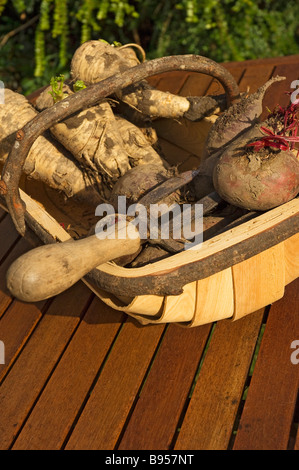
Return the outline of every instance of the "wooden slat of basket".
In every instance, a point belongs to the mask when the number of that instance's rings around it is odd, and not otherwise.
[[[164,325],[153,325],[142,328],[132,320],[128,320],[124,325],[99,376],[86,405],[66,446],[67,450],[76,449],[87,450],[92,449],[107,450],[114,449],[133,405],[146,373],[165,327]]]
[[[172,143],[168,139],[166,141],[167,135],[165,135],[166,138],[161,137],[161,134],[159,137],[159,144],[164,155],[167,155],[167,160],[170,164],[174,166],[178,166],[178,169],[180,172],[186,170],[194,169],[198,167],[201,161],[201,156],[194,155],[194,154],[189,151],[183,149]],[[201,155],[201,151],[199,151],[200,155]],[[161,127],[163,128],[163,124]]]
[[[286,296],[271,307],[253,375],[238,429],[234,446],[235,450],[274,450],[287,449],[290,431],[295,408],[299,382],[299,366],[291,363],[291,342],[298,338],[299,326],[299,279],[286,287]]]
[[[236,320],[265,306],[270,304],[284,296],[285,280],[284,249],[284,243],[282,242],[232,267],[234,290],[235,305],[234,310],[233,320]]]
[[[45,302],[40,302],[36,304],[30,304],[14,301],[2,317],[0,321],[1,340],[5,343],[5,364],[0,365],[0,382],[7,373],[35,326],[36,326],[42,315],[41,310],[45,306]],[[0,446],[1,444],[1,433],[0,435]]]
[[[192,155],[198,158],[197,167],[200,162],[207,133],[211,126],[212,121],[208,119],[200,122],[192,122],[182,118],[175,121],[167,119],[158,119],[154,121],[154,126],[160,139],[163,152],[167,155],[167,160],[174,165],[184,161]],[[210,76],[199,74],[190,74],[183,83],[168,82],[167,78],[164,74],[158,85],[158,89],[162,86],[163,90],[184,96],[203,96],[212,80]]]
[[[106,304],[112,308],[119,311],[129,313],[133,317],[139,320],[143,324],[145,325],[151,322],[155,317],[160,318],[163,310],[164,300],[164,296],[148,295],[142,295],[131,298],[125,298],[121,296],[117,297],[93,286],[85,280],[82,281]]]
[[[30,244],[24,239],[20,239],[16,245],[7,257],[3,263],[1,263],[0,272],[0,319],[4,313],[13,300],[11,295],[7,288],[6,283],[6,273],[12,262],[16,260],[20,256],[26,252],[31,248]]]
[[[140,397],[132,414],[119,446],[119,450],[140,449],[169,449],[185,406],[201,358],[211,329],[211,325],[207,325],[201,328],[183,331],[175,325],[170,325],[167,329],[152,366],[148,377],[142,389]]]
[[[188,322],[193,318],[196,306],[197,288],[197,282],[195,281],[184,286],[183,293],[177,296],[166,296],[165,298],[164,309],[161,317],[158,322],[168,323],[166,322]]]
[[[181,120],[175,122],[167,120],[156,120],[153,125],[159,137],[161,137],[187,152],[196,156],[201,159],[207,134],[213,123],[213,119],[206,118],[198,122],[193,122],[183,118]],[[173,157],[171,157],[171,158],[173,162]]]
[[[218,450],[227,449],[230,440],[233,427],[243,390],[244,383],[249,367],[263,316],[264,308],[250,316],[233,323],[226,321],[217,323],[201,369],[174,448],[176,450],[196,449],[203,450]]]
[[[45,210],[43,206],[29,196],[21,189],[19,189],[21,198],[26,204],[26,211],[34,221],[42,227],[55,239],[63,242],[71,239],[71,237],[57,221],[54,217],[53,217]]]
[[[24,426],[12,449],[17,450],[57,450],[61,448],[90,390],[100,367],[122,323],[122,313],[113,312],[98,299],[95,297],[67,348],[66,352],[62,357]],[[51,337],[51,333],[47,332],[47,336]]]
[[[284,244],[285,250],[285,281],[286,285],[293,281],[298,277],[299,269],[299,232],[297,234],[285,240]]]
[[[176,295],[175,288],[179,284],[193,282],[195,275],[198,279],[203,279],[220,271],[254,256],[276,244],[278,240],[283,240],[296,233],[298,222],[299,199],[297,198],[285,204],[260,215],[256,218],[211,239],[203,243],[199,250],[187,250],[155,263],[139,268],[126,269],[109,263],[104,264],[97,268],[101,272],[99,280],[103,288],[109,290],[113,281],[114,288],[118,290],[119,294],[125,294],[125,288],[126,282],[130,282],[131,292],[137,295],[153,289],[158,296],[167,283],[168,292]]]
[[[34,304],[26,304],[14,302],[10,310],[15,309],[18,305],[18,310],[11,320],[11,327],[7,334],[8,345],[13,343],[18,352],[23,345],[29,334],[32,333],[29,340],[23,350],[21,355],[15,363],[2,384],[0,390],[1,414],[0,439],[0,449],[7,449],[11,444],[35,402],[57,362],[74,332],[80,320],[80,316],[92,294],[83,283],[79,283],[55,299],[32,334],[33,328],[41,317],[40,309]],[[7,311],[2,320],[10,319]],[[22,337],[18,333],[18,329],[22,330]],[[29,318],[26,323],[26,314]],[[6,335],[4,339],[6,345]]]
[[[101,298],[109,305],[113,308],[127,313],[139,320],[142,324],[157,323],[177,322],[184,326],[191,327],[201,325],[223,319],[232,317],[234,312],[234,297],[231,267],[205,279],[188,284],[184,286],[183,293],[177,296],[158,296],[148,295],[135,297],[133,301],[128,305],[120,305],[116,298],[107,295],[101,290]]]
[[[234,313],[234,292],[233,288],[232,271],[230,267],[205,279],[197,281],[197,288],[196,307],[193,319],[188,326],[191,327],[197,326],[216,321],[232,317]]]

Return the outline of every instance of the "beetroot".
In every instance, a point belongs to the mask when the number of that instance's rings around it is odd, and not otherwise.
[[[224,136],[227,129],[230,142],[215,154],[218,158],[217,163],[213,171],[213,183],[216,190],[224,200],[236,206],[250,210],[257,210],[261,211],[268,210],[287,202],[297,196],[299,192],[299,152],[297,147],[299,140],[299,104],[290,103],[286,108],[278,106],[267,118],[264,122],[252,125],[246,130],[232,137],[232,130],[237,128],[237,121],[231,118],[222,121],[222,139]],[[249,104],[243,103],[242,107],[247,113],[241,120],[241,124],[252,117],[252,98]]]
[[[236,206],[250,210],[255,210],[264,211],[275,207],[287,202],[295,197],[299,192],[299,162],[293,153],[289,151],[279,151],[271,152],[265,151],[255,152],[251,150],[240,154],[238,150],[232,151],[228,148],[220,158],[218,163],[215,168],[213,176],[214,185],[216,190],[223,199]]]

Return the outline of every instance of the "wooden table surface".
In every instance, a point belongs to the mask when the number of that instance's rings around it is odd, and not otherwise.
[[[298,423],[299,419],[299,334],[299,279],[288,285],[281,300],[236,322],[224,321],[190,329],[184,329],[175,325],[141,326],[127,316],[104,305],[81,281],[66,292],[47,301],[27,305],[10,297],[5,285],[5,273],[12,261],[31,246],[16,233],[9,215],[0,210],[0,349],[5,348],[5,364],[0,364],[0,449],[82,449],[125,450],[268,449],[299,449]],[[284,93],[299,76],[299,56],[224,64],[234,76],[242,91],[254,91],[274,74],[286,76],[287,80],[276,84],[275,100],[267,94],[263,103],[271,109],[278,103],[286,104],[289,98]],[[209,77],[193,73],[176,72],[151,79],[159,88],[184,95],[199,95],[222,91],[220,86]],[[186,161],[198,159],[190,140],[188,146],[179,143],[182,136],[178,134],[176,146],[164,140],[164,144],[183,154]]]

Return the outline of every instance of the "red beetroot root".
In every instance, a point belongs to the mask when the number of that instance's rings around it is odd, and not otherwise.
[[[215,188],[221,197],[229,203],[242,208],[261,211],[268,210],[285,203],[294,198],[299,192],[299,162],[291,151],[280,151],[268,153],[264,152],[245,152],[241,155],[239,151],[232,152],[232,149],[227,149],[221,156],[213,174],[213,180]]]

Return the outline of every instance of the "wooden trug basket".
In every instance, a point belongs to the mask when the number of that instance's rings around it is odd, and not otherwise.
[[[139,268],[129,268],[121,267],[112,262],[104,264],[90,272],[82,281],[106,304],[135,318],[142,324],[172,322],[188,328],[224,319],[236,320],[270,304],[283,297],[286,285],[298,277],[299,273],[299,197],[287,203],[264,213],[253,219],[203,242],[199,250],[188,250]],[[28,227],[38,236],[39,243],[61,242],[87,235],[90,229],[98,219],[94,217],[94,208],[78,205],[36,181],[29,180],[24,177],[21,182],[20,192],[22,200],[26,203],[25,219]],[[214,119],[211,117],[198,122],[192,122],[182,119],[178,122],[160,119],[156,121],[155,126],[165,158],[173,165],[177,165],[181,171],[197,167],[200,162],[205,139]],[[173,143],[174,138],[191,139],[195,157],[186,159],[186,153]]]
[[[115,309],[120,310],[135,318],[142,324],[173,322],[186,327],[192,327],[224,319],[235,320],[266,306],[283,297],[286,285],[299,276],[299,197],[285,204],[264,213],[253,219],[204,242],[199,251],[188,250],[139,268],[125,268],[109,262],[91,271],[83,280],[92,291],[107,304]],[[94,222],[90,208],[77,206],[74,212],[74,202],[66,201],[54,191],[35,181],[30,181],[24,178],[22,182],[21,196],[26,204],[26,222],[43,243],[59,242],[85,235]],[[165,156],[182,169],[193,168],[199,161],[184,161],[179,152],[173,153],[172,145],[164,139],[173,133],[172,125],[177,127],[178,123],[171,124],[161,120],[156,125]],[[206,120],[199,123],[191,123],[193,136],[196,128],[198,156],[212,121]],[[190,124],[183,120],[180,124],[182,133],[188,133]]]

